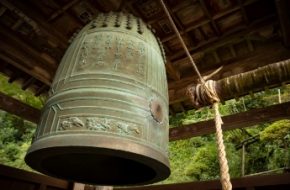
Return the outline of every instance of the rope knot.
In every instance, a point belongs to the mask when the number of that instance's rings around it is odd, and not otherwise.
[[[212,80],[207,80],[207,81],[193,85],[187,87],[187,91],[186,94],[190,99],[192,103],[195,108],[199,108],[203,106],[210,105],[211,105],[217,102],[220,102],[220,100],[216,91],[216,82]]]

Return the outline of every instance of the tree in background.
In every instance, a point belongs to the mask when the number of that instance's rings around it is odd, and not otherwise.
[[[260,137],[261,141],[269,143],[266,145],[271,148],[271,147],[274,147],[274,149],[272,148],[272,152],[269,153],[271,157],[270,161],[268,165],[268,169],[273,169],[281,167],[289,167],[290,163],[290,151],[289,147],[290,141],[290,120],[282,120],[275,122],[270,125],[263,130],[260,134]]]
[[[35,130],[35,124],[32,123],[12,115],[4,112],[0,112],[0,163],[14,167],[32,171],[31,168],[26,165],[24,161],[24,157],[29,146],[32,138],[32,136]]]

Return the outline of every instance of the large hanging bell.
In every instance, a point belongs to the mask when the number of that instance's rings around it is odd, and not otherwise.
[[[70,45],[62,59],[52,84],[48,100],[43,109],[40,121],[31,146],[25,158],[26,163],[34,169],[45,174],[56,177],[90,184],[109,185],[128,185],[147,184],[159,181],[168,177],[170,173],[168,157],[168,94],[163,51],[162,47],[149,28],[139,19],[129,14],[114,13],[99,14],[97,18],[83,28]]]

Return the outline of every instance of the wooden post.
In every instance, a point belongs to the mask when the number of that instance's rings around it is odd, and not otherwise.
[[[281,97],[281,93],[279,88],[278,91],[278,101],[281,105],[282,102]]]
[[[241,176],[244,176],[245,174],[245,143],[243,143],[242,148],[242,159],[241,172]]]

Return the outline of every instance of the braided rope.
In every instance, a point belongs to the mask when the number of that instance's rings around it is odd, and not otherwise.
[[[188,88],[187,93],[193,103],[196,107],[200,107],[202,105],[206,105],[203,103],[208,102],[213,105],[215,116],[216,137],[218,152],[218,158],[219,158],[221,182],[223,190],[232,190],[232,185],[230,181],[230,178],[228,164],[226,157],[226,153],[224,144],[223,139],[222,127],[220,126],[223,124],[221,116],[219,112],[219,104],[220,100],[217,93],[215,89],[215,82],[211,80],[207,81],[204,80],[199,71],[179,32],[166,6],[162,0],[160,2],[173,28],[176,34],[179,39],[184,50],[200,80],[200,84],[198,84],[194,87]]]
[[[216,101],[213,105],[214,112],[215,116],[216,137],[217,146],[218,150],[218,154],[220,169],[220,175],[221,179],[220,180],[222,185],[222,189],[225,190],[230,190],[232,189],[232,185],[230,181],[230,179],[228,163],[226,156],[225,145],[224,147],[222,127],[223,122],[220,115],[219,110],[219,103],[217,102]]]

